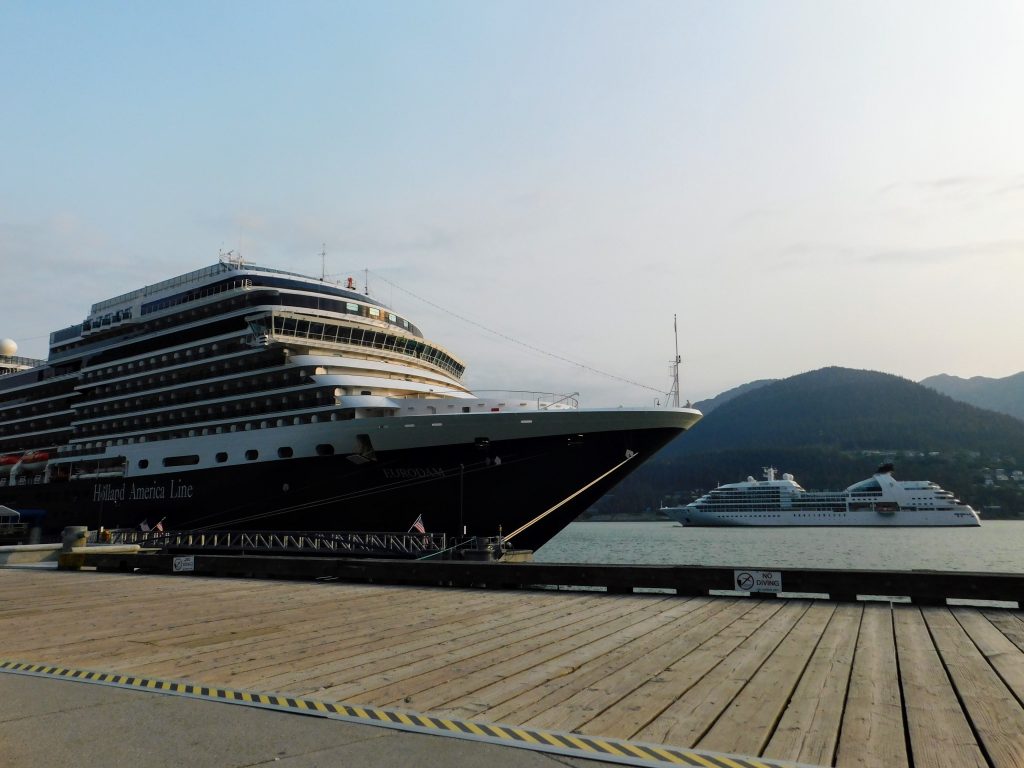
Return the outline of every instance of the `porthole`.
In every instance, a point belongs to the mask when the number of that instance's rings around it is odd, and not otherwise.
[[[245,456],[246,460],[253,461],[258,459],[258,451],[254,449],[250,449],[245,452]]]

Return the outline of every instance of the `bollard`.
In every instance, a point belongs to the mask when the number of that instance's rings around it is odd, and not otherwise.
[[[86,526],[68,526],[62,530],[62,549],[58,557],[58,570],[80,570],[84,562],[84,553],[73,553],[74,548],[86,547],[87,541],[87,534],[88,530]]]
[[[82,547],[86,546],[88,529],[86,526],[68,526],[63,529],[62,534],[62,552],[70,553],[74,547]]]

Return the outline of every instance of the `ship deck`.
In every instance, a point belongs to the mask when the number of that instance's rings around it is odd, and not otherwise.
[[[466,721],[494,723],[822,765],[855,766],[1024,766],[1024,612],[999,608],[914,606],[909,604],[578,592],[456,590],[422,587],[7,569],[0,571],[0,643],[4,659],[147,677],[412,711]]]

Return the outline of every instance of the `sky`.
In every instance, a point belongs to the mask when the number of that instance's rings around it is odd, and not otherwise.
[[[1017,2],[881,1],[469,1],[88,3],[0,1],[0,336],[16,339],[22,356],[46,357],[48,332],[83,320],[93,303],[212,263],[229,250],[259,264],[320,276],[322,250],[328,275],[369,279],[370,294],[393,306],[468,365],[466,380],[474,388],[578,392],[585,406],[651,404],[668,392],[677,314],[683,399],[699,400],[754,379],[783,377],[830,365],[885,371],[916,380],[938,373],[1000,377],[1022,371],[1020,338],[1024,309],[1024,4]]]

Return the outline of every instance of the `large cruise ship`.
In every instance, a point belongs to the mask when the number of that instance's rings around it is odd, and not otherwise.
[[[419,517],[428,531],[487,536],[516,533],[512,545],[535,550],[658,449],[698,421],[701,413],[689,408],[580,409],[575,398],[512,392],[479,398],[461,382],[466,365],[454,354],[426,338],[410,320],[358,290],[351,278],[345,285],[230,259],[93,305],[85,322],[51,333],[48,361],[19,358],[11,342],[0,350],[0,501],[51,538],[68,524],[114,527],[162,524],[174,529],[211,529],[405,531]]]
[[[892,464],[885,464],[870,478],[837,492],[810,492],[802,488],[788,472],[777,480],[775,468],[765,468],[762,482],[749,477],[743,482],[722,485],[688,505],[661,508],[667,515],[687,526],[975,526],[981,524],[976,511],[931,481],[899,481],[894,478]]]

